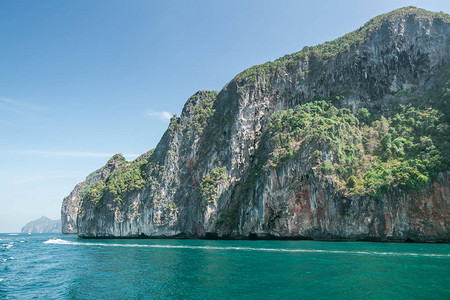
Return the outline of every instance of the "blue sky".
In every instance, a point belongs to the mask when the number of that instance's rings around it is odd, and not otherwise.
[[[171,114],[180,114],[185,101],[198,90],[219,90],[238,73],[247,68],[338,37],[359,27],[376,15],[401,7],[411,5],[435,11],[450,12],[450,1],[383,1],[145,1],[19,1],[0,0],[0,142],[0,232],[17,232],[27,222],[45,215],[54,219],[59,218],[61,200],[91,172],[100,167],[115,153],[124,153],[128,160],[155,147],[167,126]]]

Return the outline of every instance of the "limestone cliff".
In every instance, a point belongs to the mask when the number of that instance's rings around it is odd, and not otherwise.
[[[61,210],[61,215],[62,233],[68,234],[73,233],[77,233],[77,228],[76,221],[81,199],[85,196],[88,191],[95,183],[106,179],[109,175],[112,172],[125,162],[125,159],[122,155],[118,154],[111,158],[105,166],[99,169],[88,175],[84,181],[76,185],[74,189],[68,196],[63,199]]]
[[[221,238],[273,238],[379,240],[450,241],[448,224],[450,196],[449,160],[450,42],[450,16],[407,7],[374,18],[359,29],[340,38],[246,70],[238,75],[219,92],[200,91],[188,99],[179,118],[174,117],[155,150],[130,163],[124,163],[82,192],[74,193],[63,205],[63,220],[73,220],[77,213],[77,229],[79,237],[180,237]],[[69,202],[73,204],[72,211],[66,208]]]

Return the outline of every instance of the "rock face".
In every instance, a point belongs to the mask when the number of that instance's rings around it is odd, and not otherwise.
[[[61,220],[52,220],[44,216],[42,216],[42,217],[36,220],[32,221],[28,223],[21,229],[21,233],[60,233],[61,231]]]
[[[338,39],[247,70],[238,75],[219,92],[201,91],[189,98],[179,118],[174,117],[155,150],[130,163],[123,162],[103,175],[89,180],[88,187],[78,187],[64,200],[62,212],[63,228],[76,228],[79,236],[88,238],[129,237],[252,238],[329,239],[396,241],[450,241],[449,223],[450,181],[446,147],[448,139],[448,89],[450,49],[450,17],[443,13],[434,13],[409,7],[376,17],[359,29]],[[440,125],[437,130],[419,132],[428,122],[418,122],[436,111]],[[426,171],[428,161],[436,161],[436,169]],[[426,158],[426,153],[436,153],[436,159]]]
[[[122,155],[119,154],[112,157],[105,166],[95,171],[87,176],[86,180],[76,185],[74,189],[68,196],[63,199],[61,210],[61,217],[62,233],[69,234],[73,233],[77,233],[77,228],[76,223],[77,215],[81,199],[85,196],[89,189],[97,182],[104,180],[108,177],[110,173],[117,169],[125,160]]]

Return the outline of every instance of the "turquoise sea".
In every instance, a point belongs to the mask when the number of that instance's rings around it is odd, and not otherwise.
[[[138,299],[142,298],[157,299],[387,299],[450,299],[450,244],[417,244],[349,242],[285,241],[227,241],[203,240],[82,240],[73,235],[51,234],[0,234],[0,299],[124,299]]]

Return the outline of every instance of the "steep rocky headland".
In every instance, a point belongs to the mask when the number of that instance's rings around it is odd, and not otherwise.
[[[124,157],[118,153],[112,157],[107,163],[106,165],[99,169],[88,175],[84,181],[76,185],[72,192],[66,197],[63,200],[61,212],[62,233],[68,234],[73,233],[77,233],[77,225],[76,221],[81,201],[86,194],[93,185],[98,182],[106,179],[110,174],[121,166],[125,161]]]
[[[409,7],[375,17],[357,30],[337,39],[246,70],[236,76],[220,91],[199,91],[187,100],[180,117],[173,117],[167,130],[155,149],[128,163],[118,154],[110,160],[106,166],[90,175],[62,203],[63,232],[77,232],[80,237],[110,238],[117,237],[258,238],[270,238],[449,242],[450,168],[450,67],[450,15]]]
[[[60,233],[61,231],[61,220],[52,220],[47,217],[43,216],[42,217],[36,220],[28,222],[21,230],[21,233]]]

